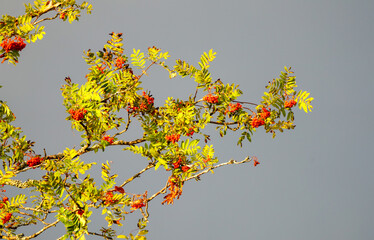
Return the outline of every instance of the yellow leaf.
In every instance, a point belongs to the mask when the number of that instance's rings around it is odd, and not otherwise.
[[[86,239],[84,234],[78,239],[81,240],[85,240]]]
[[[124,235],[118,235],[117,238],[129,239],[128,238],[128,237]]]
[[[177,73],[174,72],[170,72],[169,77],[171,79],[177,76]]]

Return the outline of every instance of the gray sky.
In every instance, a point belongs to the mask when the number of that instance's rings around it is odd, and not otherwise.
[[[262,164],[255,168],[250,164],[217,169],[214,175],[205,175],[199,183],[187,182],[182,197],[172,206],[162,206],[160,198],[150,203],[149,239],[254,239],[259,240],[276,239],[280,240],[351,239],[374,239],[374,174],[373,150],[373,116],[371,96],[374,89],[372,75],[374,48],[374,2],[369,0],[257,1],[235,0],[231,1],[211,0],[114,0],[110,1],[93,1],[93,15],[83,15],[80,22],[72,24],[57,22],[47,23],[45,39],[24,48],[18,66],[0,64],[1,99],[7,101],[17,117],[17,122],[29,139],[36,141],[36,152],[46,148],[48,154],[60,152],[66,147],[72,147],[80,142],[79,133],[72,131],[63,105],[60,90],[66,76],[79,83],[83,83],[87,68],[82,58],[82,50],[102,48],[112,31],[124,33],[127,53],[131,53],[133,48],[145,50],[154,45],[170,53],[170,66],[178,57],[196,64],[202,52],[213,48],[218,54],[212,66],[213,78],[219,78],[226,83],[238,83],[244,92],[242,99],[258,102],[268,81],[277,76],[285,65],[292,66],[301,89],[309,91],[315,99],[313,112],[308,114],[298,111],[296,115],[296,129],[279,135],[274,140],[260,129],[253,138],[253,142],[244,144],[242,148],[236,147],[236,135],[230,135],[222,141],[212,132],[217,155],[223,162],[232,158],[239,160],[256,155]],[[194,85],[191,79],[169,79],[166,72],[154,69],[145,81],[145,87],[152,91],[158,105],[168,96],[188,96],[193,90]],[[101,162],[111,160],[115,169],[126,178],[143,167],[146,160],[119,150],[109,150],[104,153],[88,155],[84,160]],[[132,192],[157,191],[164,183],[167,175],[161,171],[148,173],[125,190]],[[23,10],[22,0],[0,1],[0,14],[21,14]],[[43,240],[62,235],[64,229],[60,228],[39,237]],[[127,233],[136,228],[136,223],[131,221],[117,232]],[[134,128],[129,137],[138,135]],[[93,225],[101,225],[97,217]]]

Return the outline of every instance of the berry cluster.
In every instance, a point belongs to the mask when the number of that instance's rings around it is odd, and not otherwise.
[[[204,163],[208,163],[207,162],[211,161],[211,158],[209,157],[205,158],[207,159],[203,159]]]
[[[100,66],[96,66],[97,69],[103,74],[104,74],[104,69],[105,71],[106,66],[102,65],[103,66],[98,67]]]
[[[137,195],[133,196],[132,201],[130,204],[131,204],[131,209],[134,210],[141,208],[146,206],[147,198],[147,190],[145,193],[141,195]]]
[[[226,110],[225,114],[229,112],[232,113],[234,113],[239,110],[242,109],[242,105],[240,103],[232,104],[234,103],[229,103],[229,105]]]
[[[8,222],[11,218],[12,217],[12,213],[6,213],[6,214],[2,219],[2,223],[4,224]]]
[[[166,135],[165,138],[167,141],[174,143],[179,141],[180,137],[180,135],[178,134],[172,134],[170,135]]]
[[[258,157],[253,156],[252,158],[254,163],[253,163],[255,167],[259,164],[260,164],[257,158]]]
[[[181,166],[182,160],[180,156],[179,159],[177,162],[173,163],[172,162],[174,169],[180,168],[179,167]]]
[[[218,96],[214,95],[213,96],[210,92],[209,94],[203,97],[203,100],[209,103],[213,103],[212,104],[218,103]]]
[[[178,160],[178,161],[174,163],[172,163],[174,169],[180,168],[183,172],[187,172],[190,168],[189,166],[183,165],[182,164],[182,160],[180,156]]]
[[[105,205],[108,205],[115,204],[119,201],[112,198],[115,196],[113,194],[113,192],[118,192],[122,194],[125,193],[124,189],[121,187],[115,186],[114,190],[109,190],[111,191],[106,192],[105,196],[103,197],[103,201]]]
[[[14,38],[16,39],[6,38],[4,39],[2,43],[0,43],[0,46],[6,51],[4,52],[16,51],[20,51],[26,47],[26,43],[24,43],[24,40],[20,37],[18,36]]]
[[[265,119],[269,117],[270,117],[271,113],[266,108],[262,108],[262,112],[257,116],[252,118],[251,126],[254,128],[259,128],[257,127],[261,126],[265,124]]]
[[[147,101],[148,105],[153,105],[154,103],[154,98],[146,94],[147,93],[143,91],[143,99],[144,97]]]
[[[194,128],[190,127],[192,128],[189,128],[189,130],[186,134],[186,136],[193,136],[194,132]]]
[[[264,120],[260,118],[255,117],[253,118],[252,119],[251,126],[254,128],[259,128],[257,127],[261,126],[265,124],[265,121]]]
[[[63,12],[59,14],[59,18],[64,20],[66,16],[66,14],[67,13]]]
[[[262,108],[262,112],[261,112],[260,116],[262,119],[266,119],[266,118],[270,117],[271,113],[265,108]]]
[[[120,56],[120,58],[119,56],[116,60],[115,65],[117,68],[122,68],[124,63],[126,62],[126,58],[125,60],[124,58]]]
[[[108,142],[111,144],[114,142],[114,138],[107,135],[108,136],[105,136],[101,139]]]
[[[27,161],[27,165],[30,167],[33,167],[39,165],[43,160],[43,158],[41,158],[38,156],[32,158]]]
[[[183,181],[181,184],[178,180],[178,178],[171,176],[168,181],[169,186],[168,190],[171,192],[165,196],[164,197],[165,200],[162,203],[162,204],[167,203],[169,206],[169,204],[173,204],[175,198],[179,199],[183,191],[182,189],[183,187]]]
[[[131,106],[130,104],[127,108],[127,112],[129,113],[133,113],[138,111],[139,109],[139,107],[135,106]]]
[[[189,166],[182,166],[181,169],[183,172],[187,172],[190,168]]]
[[[138,199],[134,201],[131,203],[131,209],[134,210],[141,208],[145,206],[146,206],[143,200],[144,199]]]
[[[290,99],[292,100],[286,101],[284,103],[284,107],[287,108],[291,108],[297,104],[297,103],[294,99]]]
[[[86,112],[88,111],[83,108],[77,110],[71,109],[70,108],[69,112],[74,120],[79,121],[83,119],[85,114],[88,113]]]
[[[78,215],[82,216],[84,212],[84,210],[83,209],[79,209],[77,212]]]
[[[106,191],[106,194],[103,199],[104,200],[104,204],[106,205],[110,205],[115,204],[119,201],[112,198],[114,197],[114,196],[112,191],[108,191],[107,193]]]
[[[3,208],[4,207],[4,203],[5,205],[9,200],[8,197],[5,196],[5,198],[4,196],[2,201],[3,203],[0,203],[0,208]]]
[[[174,107],[173,108],[177,110],[179,112],[182,107],[184,107],[184,105],[183,101],[178,101],[180,102],[176,102]]]
[[[127,111],[130,113],[132,113],[140,111],[145,111],[149,110],[153,107],[154,103],[154,98],[148,95],[143,91],[143,96],[140,100],[140,104],[139,102],[138,106],[128,106]]]
[[[146,111],[148,107],[149,106],[145,103],[144,102],[140,103],[139,107],[140,111]]]

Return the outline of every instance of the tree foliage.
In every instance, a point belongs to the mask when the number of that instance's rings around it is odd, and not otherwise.
[[[146,239],[149,202],[159,195],[164,195],[163,204],[171,204],[182,195],[184,183],[222,166],[252,162],[256,167],[259,163],[256,157],[247,157],[241,161],[231,160],[220,164],[215,152],[206,127],[213,124],[223,138],[229,130],[241,133],[237,143],[240,147],[246,138],[249,142],[259,127],[275,136],[277,132],[294,128],[294,105],[307,112],[312,110],[311,100],[307,91],[296,91],[296,78],[290,68],[286,67],[279,77],[270,81],[261,100],[257,103],[238,100],[242,92],[237,84],[212,79],[209,69],[217,54],[212,50],[204,52],[196,66],[179,59],[171,66],[165,65],[170,55],[153,45],[145,51],[134,49],[130,54],[124,51],[122,33],[112,32],[108,41],[100,51],[86,50],[83,55],[89,70],[84,84],[79,85],[67,76],[61,89],[68,121],[73,129],[81,133],[82,140],[79,148],[66,148],[63,152],[51,155],[34,153],[34,143],[23,135],[21,129],[13,125],[15,116],[4,101],[0,101],[0,135],[1,139],[0,154],[2,162],[0,185],[29,190],[30,196],[3,193],[0,208],[0,225],[2,239],[32,239],[60,223],[66,227],[66,234],[60,238],[82,239],[91,234],[111,239],[117,236],[113,225],[123,225],[126,215],[140,210],[142,216],[138,223],[138,234],[117,237],[131,239]],[[25,14],[17,17],[5,15],[0,21],[1,59],[16,64],[25,45],[44,37],[44,27],[38,25],[44,21],[53,19],[72,22],[79,19],[82,9],[91,12],[91,5],[85,2],[78,4],[73,0],[58,0],[48,1],[38,0],[26,6]],[[163,105],[156,106],[151,91],[143,88],[142,80],[151,67],[162,67],[170,79],[177,77],[189,77],[196,88],[187,99],[166,98]],[[129,178],[112,174],[110,163],[83,162],[81,156],[91,152],[104,151],[109,147],[120,147],[144,158],[144,169]],[[126,185],[150,169],[168,172],[169,177],[157,193],[148,193],[147,189],[134,193],[126,192]],[[100,209],[108,224],[97,231],[89,229],[90,217],[94,209]],[[129,139],[125,134],[134,120],[140,123],[139,138]],[[19,180],[19,173],[37,171],[44,173],[40,179]],[[32,235],[24,236],[22,228],[37,223],[43,226]],[[101,179],[94,179],[89,173],[101,171]],[[45,222],[51,215],[56,219],[52,222]]]

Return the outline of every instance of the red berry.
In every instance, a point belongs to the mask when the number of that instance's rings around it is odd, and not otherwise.
[[[292,100],[286,101],[284,103],[284,107],[287,108],[291,108],[297,104],[297,103],[294,99],[290,99]]]

